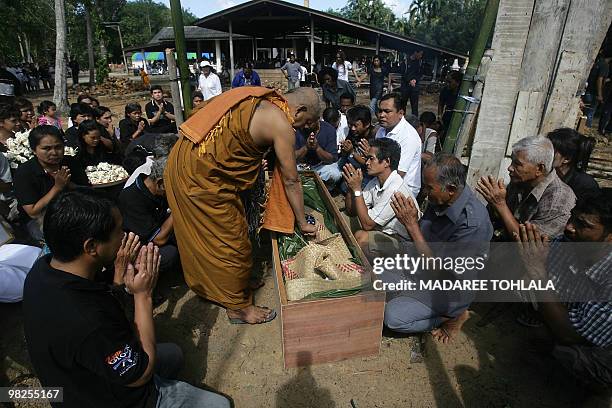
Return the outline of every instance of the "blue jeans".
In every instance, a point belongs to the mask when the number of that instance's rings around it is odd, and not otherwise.
[[[193,408],[197,407],[214,408],[230,408],[230,401],[222,395],[194,387],[187,383],[171,379],[175,377],[182,366],[183,360],[183,355],[181,350],[176,344],[170,343],[159,343],[157,346],[157,355],[154,379],[155,385],[158,391],[158,395],[157,408]]]
[[[372,98],[369,105],[370,109],[375,116],[376,114],[378,109],[378,105],[379,99],[377,98]]]

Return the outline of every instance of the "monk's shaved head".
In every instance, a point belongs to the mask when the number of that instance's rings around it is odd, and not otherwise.
[[[320,99],[317,93],[313,88],[307,87],[302,87],[291,90],[283,95],[292,109],[298,110],[300,107],[304,108],[311,115],[318,118],[321,116],[321,112]]]

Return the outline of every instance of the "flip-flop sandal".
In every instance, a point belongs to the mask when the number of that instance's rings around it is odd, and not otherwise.
[[[252,323],[255,324],[262,324],[270,322],[275,319],[277,315],[276,311],[272,310],[271,312],[265,320],[261,322],[257,323]],[[248,322],[239,318],[228,318],[230,323],[233,324],[252,324]]]

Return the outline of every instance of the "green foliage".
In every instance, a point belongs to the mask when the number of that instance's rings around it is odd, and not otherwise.
[[[425,42],[449,48],[462,52],[468,52],[478,34],[486,5],[486,0],[414,0],[410,6],[408,24],[406,28],[406,34],[417,38]]]
[[[108,64],[108,60],[104,58],[98,58],[96,64],[96,84],[100,85],[104,82],[106,78],[108,78],[110,72],[109,69]]]

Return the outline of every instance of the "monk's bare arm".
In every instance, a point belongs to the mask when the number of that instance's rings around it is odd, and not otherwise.
[[[293,127],[290,125],[284,112],[275,106],[267,102],[262,102],[256,111],[251,121],[250,132],[255,142],[260,145],[273,145],[277,160],[276,163],[279,167],[286,191],[287,196],[297,221],[300,227],[307,226],[305,218],[302,188],[297,168],[294,146],[295,144],[295,136]]]

